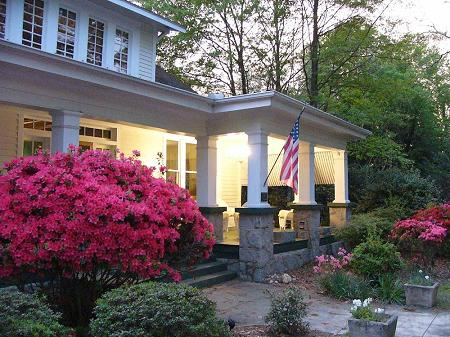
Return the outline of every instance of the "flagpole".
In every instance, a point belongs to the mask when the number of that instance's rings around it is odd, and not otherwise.
[[[267,182],[278,160],[281,155],[282,152],[284,147],[282,147],[277,157],[264,182],[263,187],[267,185]],[[297,121],[299,121],[305,109],[305,107],[304,105],[301,111],[296,120]]]

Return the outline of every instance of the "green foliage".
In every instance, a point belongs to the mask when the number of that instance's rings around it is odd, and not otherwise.
[[[405,295],[403,285],[403,283],[393,274],[380,275],[378,282],[378,286],[376,290],[376,297],[384,302],[392,304],[403,304],[405,301]]]
[[[397,252],[395,245],[387,242],[383,242],[380,237],[373,233],[369,233],[369,238],[364,242],[358,245],[353,251],[353,256],[350,265],[351,269],[358,274],[373,280],[377,280],[379,276],[389,273],[393,273],[400,269],[403,265],[399,252]]]
[[[429,274],[420,269],[421,270],[414,270],[411,274],[409,278],[408,283],[414,285],[428,286],[432,286],[435,282],[429,275]]]
[[[307,313],[307,305],[302,294],[298,288],[290,287],[284,291],[281,295],[273,298],[269,312],[265,318],[266,322],[269,326],[270,335],[277,336],[281,334],[291,336],[304,336],[309,330],[309,324],[305,320]]]
[[[230,336],[229,328],[225,322],[217,318],[215,312],[215,305],[202,294],[198,289],[181,284],[148,282],[137,285],[115,289],[102,296],[98,301],[95,310],[95,317],[91,322],[91,332],[94,337],[205,337]]]
[[[335,230],[335,236],[338,240],[342,240],[350,250],[354,248],[361,243],[367,238],[370,228],[373,227],[380,232],[382,238],[387,238],[388,235],[394,223],[390,220],[383,218],[371,213],[365,214],[357,214],[353,215],[349,224],[340,228]]]
[[[358,298],[368,298],[374,295],[373,290],[369,282],[362,278],[342,271],[338,271],[334,273],[330,273],[326,274],[320,278],[320,284],[322,288],[326,291],[326,293],[335,298],[342,300],[348,300]]]
[[[383,170],[378,170],[372,166],[364,165],[360,166],[352,166],[350,173],[350,183],[351,199],[358,203],[357,212],[368,212],[380,208],[392,208],[397,209],[398,218],[403,218],[411,215],[416,211],[420,209],[425,208],[427,204],[435,202],[439,199],[440,192],[433,180],[421,176],[419,171],[394,168]]]
[[[8,289],[0,289],[0,336],[17,337],[65,337],[69,336],[70,331],[58,322],[62,316],[52,311],[42,298],[35,294],[31,295]]]

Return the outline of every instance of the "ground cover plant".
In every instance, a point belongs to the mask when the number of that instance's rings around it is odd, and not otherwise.
[[[108,290],[143,279],[166,276],[179,281],[178,265],[193,264],[199,259],[208,257],[214,243],[212,226],[201,214],[196,203],[185,189],[152,175],[156,169],[143,166],[138,158],[138,150],[131,158],[119,153],[119,159],[113,158],[109,152],[95,151],[82,152],[72,147],[68,153],[47,154],[43,153],[34,156],[15,159],[5,166],[7,172],[0,176],[0,256],[0,277],[12,279],[20,286],[31,282],[48,295],[49,301],[61,310],[65,322],[70,326],[87,326],[97,298]]]
[[[98,301],[95,310],[95,317],[91,323],[91,332],[93,337],[218,337],[226,337],[231,335],[228,324],[216,317],[215,305],[198,289],[182,284],[146,282],[142,284],[119,288],[105,294]]]

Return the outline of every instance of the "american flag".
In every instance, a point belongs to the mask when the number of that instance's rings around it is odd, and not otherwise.
[[[298,162],[299,140],[299,119],[297,119],[283,148],[284,152],[283,160],[280,175],[280,180],[285,183],[289,186],[293,188],[295,194],[298,194]]]

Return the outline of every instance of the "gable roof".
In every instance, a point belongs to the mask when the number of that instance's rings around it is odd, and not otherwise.
[[[133,3],[127,0],[108,0],[108,2],[115,5],[127,10],[131,11],[131,12],[140,16],[145,19],[149,20],[153,22],[156,22],[163,26],[167,29],[171,31],[186,32],[186,28],[179,24],[161,16],[155,13]]]
[[[161,66],[157,65],[156,64],[155,75],[155,81],[159,83],[163,84],[176,88],[188,91],[193,93],[197,93],[191,87],[183,83],[183,82],[173,75],[164,70]]]

